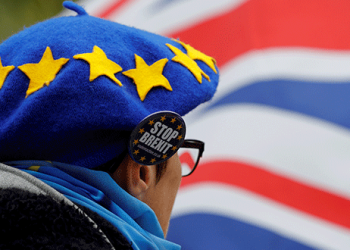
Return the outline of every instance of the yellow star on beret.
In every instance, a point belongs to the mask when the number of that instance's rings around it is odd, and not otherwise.
[[[181,41],[173,39],[175,41],[179,43],[186,49],[187,53],[188,56],[194,60],[200,60],[207,64],[216,74],[217,72],[217,71],[215,67],[216,62],[215,59],[195,49],[191,46]]]
[[[143,58],[135,54],[135,58],[136,68],[123,72],[123,74],[133,79],[137,89],[137,91],[141,101],[143,101],[150,90],[154,87],[163,87],[168,90],[172,92],[172,87],[167,79],[162,73],[165,65],[169,60],[165,58],[157,61],[150,66],[145,62]]]
[[[203,70],[199,67],[195,61],[186,54],[184,53],[179,49],[174,46],[170,45],[171,44],[166,44],[172,51],[176,56],[171,60],[179,63],[188,69],[195,77],[199,83],[202,83],[202,74],[209,82],[210,80],[209,76],[205,74]]]
[[[5,80],[8,75],[15,67],[13,66],[7,66],[3,67],[1,60],[1,57],[0,60],[0,89],[1,89]]]
[[[66,63],[70,60],[66,58],[53,59],[52,51],[51,51],[50,47],[47,47],[39,63],[31,63],[22,65],[18,67],[23,73],[25,73],[30,80],[28,90],[27,88],[26,97],[27,97],[31,94],[42,88],[46,85],[47,86],[54,80],[57,74],[65,63]]]
[[[115,74],[121,71],[122,71],[122,67],[116,63],[109,59],[107,57],[105,53],[102,49],[95,45],[93,48],[93,52],[92,53],[88,53],[80,54],[73,56],[74,59],[81,59],[87,61],[90,65],[90,82],[94,80],[98,77],[104,75],[111,79],[112,80],[120,86],[122,86],[122,84],[115,76]]]

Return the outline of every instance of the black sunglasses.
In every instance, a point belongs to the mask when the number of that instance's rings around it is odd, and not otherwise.
[[[204,142],[202,141],[190,139],[185,139],[181,147],[177,151],[181,162],[182,172],[182,177],[188,176],[194,172],[204,151]],[[120,164],[128,152],[126,150],[117,157],[106,163],[94,169],[97,170],[104,171],[109,173],[113,173]]]
[[[181,162],[182,172],[182,177],[188,176],[193,173],[197,166],[201,157],[202,157],[204,151],[204,147],[205,143],[203,141],[191,139],[185,139],[181,147],[179,148],[178,153]]]

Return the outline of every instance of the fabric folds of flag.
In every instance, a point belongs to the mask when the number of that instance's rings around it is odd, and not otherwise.
[[[343,0],[328,1],[233,0],[204,1],[156,0],[145,1],[137,0],[104,1],[84,1],[86,10],[93,15],[180,39],[215,58],[222,76],[218,91],[212,102],[185,117],[188,127],[187,137],[202,139],[206,142],[206,149],[200,165],[194,174],[183,180],[174,209],[168,239],[180,244],[185,249],[346,249],[350,247],[350,111],[350,24],[349,20],[350,2]]]

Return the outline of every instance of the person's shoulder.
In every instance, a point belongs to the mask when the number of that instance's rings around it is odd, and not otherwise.
[[[3,239],[0,243],[0,249],[85,249],[132,249],[131,245],[126,239],[118,230],[97,214],[86,208],[80,208],[76,205],[72,206],[63,202],[58,202],[48,195],[34,193],[18,188],[2,188],[0,191],[0,233]]]

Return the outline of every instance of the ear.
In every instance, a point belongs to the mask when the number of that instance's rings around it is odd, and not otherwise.
[[[120,165],[112,175],[112,178],[125,190],[130,194],[140,200],[142,200],[152,184],[156,183],[156,167],[152,165],[148,166],[141,165],[132,160],[128,154]]]

